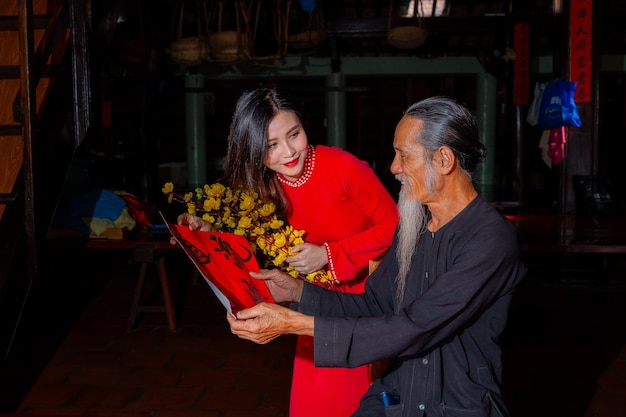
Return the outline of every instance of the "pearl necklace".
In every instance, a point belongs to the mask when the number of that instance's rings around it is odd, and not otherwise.
[[[313,146],[309,144],[307,155],[305,159],[305,163],[304,170],[303,174],[295,181],[289,181],[281,174],[277,172],[277,176],[280,182],[288,186],[293,187],[299,187],[305,184],[308,180],[312,174],[315,166],[315,151]]]

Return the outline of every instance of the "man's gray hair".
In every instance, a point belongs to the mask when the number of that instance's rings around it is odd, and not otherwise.
[[[454,99],[442,96],[435,96],[420,101],[408,107],[404,114],[409,117],[421,120],[423,124],[419,136],[415,138],[426,150],[425,158],[431,161],[435,151],[442,146],[447,146],[452,150],[459,161],[461,169],[471,178],[478,164],[483,161],[486,155],[486,147],[480,141],[478,123],[475,117],[465,105]]]

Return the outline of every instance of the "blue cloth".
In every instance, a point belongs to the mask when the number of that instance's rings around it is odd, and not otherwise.
[[[116,194],[110,191],[102,189],[98,189],[78,196],[68,201],[67,205],[57,216],[58,222],[64,226],[78,230],[81,236],[88,236],[91,230],[83,218],[104,218],[113,221],[119,218],[126,206],[126,201]]]
[[[316,4],[316,0],[300,0],[301,5],[302,9],[306,12],[311,13],[315,10]]]

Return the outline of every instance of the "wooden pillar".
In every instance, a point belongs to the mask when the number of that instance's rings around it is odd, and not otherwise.
[[[185,107],[186,125],[188,185],[192,187],[200,187],[207,182],[206,147],[206,123],[204,101],[204,79],[203,75],[196,73],[187,73],[185,77]]]
[[[496,93],[497,87],[496,78],[489,73],[477,74],[477,96],[476,113],[480,126],[481,141],[487,148],[487,154],[486,158],[482,163],[478,165],[475,175],[475,179],[476,187],[480,195],[487,201],[494,201],[495,195],[494,187],[495,183],[494,175],[495,169],[495,146],[497,105],[496,104]]]
[[[327,89],[326,98],[327,104],[326,108],[327,136],[327,145],[334,146],[341,148],[346,149],[345,125],[346,107],[345,76],[339,72],[332,72],[327,78]]]

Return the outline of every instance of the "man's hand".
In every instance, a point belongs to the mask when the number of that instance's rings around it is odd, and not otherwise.
[[[311,273],[321,269],[328,263],[328,260],[325,247],[307,243],[303,243],[294,246],[290,251],[296,255],[285,258],[289,265],[299,272],[305,274]]]
[[[188,226],[190,230],[195,231],[217,231],[209,222],[203,220],[199,217],[188,213],[181,213],[177,218],[177,224],[179,225]],[[170,244],[175,245],[178,243],[173,237],[170,240]]]
[[[243,310],[237,313],[235,318],[231,313],[227,313],[227,320],[231,328],[231,332],[240,338],[252,341],[259,344],[265,344],[282,335],[289,334],[293,334],[313,336],[314,332],[314,317],[303,314],[275,304],[261,303],[251,308]]]
[[[301,297],[304,284],[302,280],[294,278],[288,274],[277,269],[266,270],[264,269],[258,272],[249,272],[250,276],[256,279],[264,280],[272,295],[273,299],[277,302],[289,302],[294,301],[299,302]]]

